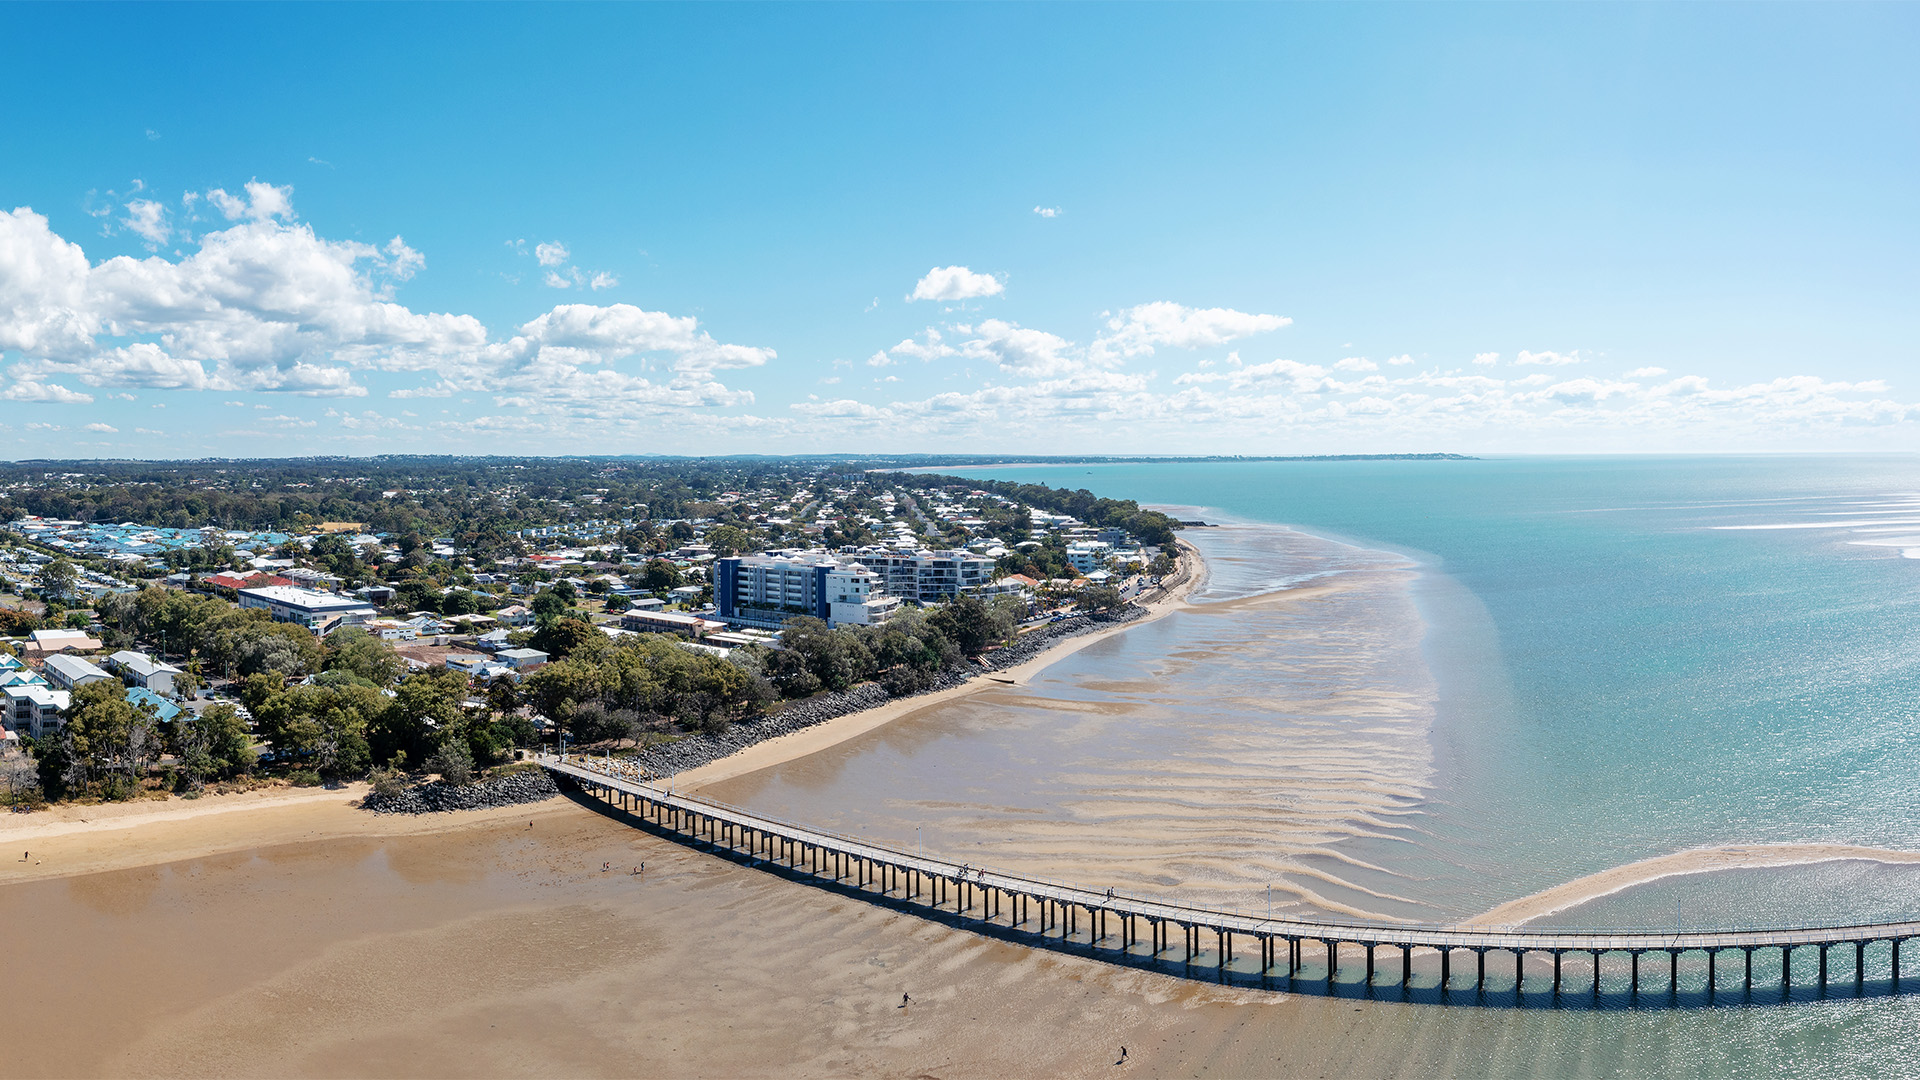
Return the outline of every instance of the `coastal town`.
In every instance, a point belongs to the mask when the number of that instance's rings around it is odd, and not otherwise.
[[[1121,611],[1177,568],[1172,518],[1079,493],[796,461],[746,474],[709,462],[576,468],[556,482],[552,463],[486,461],[434,467],[441,475],[325,479],[286,472],[274,492],[255,469],[179,464],[143,485],[171,492],[179,507],[134,506],[136,520],[102,520],[131,486],[114,476],[16,476],[3,492],[12,511],[0,532],[0,670],[5,801],[20,809],[67,797],[123,799],[278,783],[328,783],[374,773],[389,791],[431,776],[460,781],[510,764],[537,745],[602,744],[633,754],[750,720],[790,703],[871,683],[893,696],[925,691],[993,650],[1068,620]],[[497,479],[469,478],[467,514],[444,512],[449,468]],[[366,520],[331,520],[306,508],[373,507]]]

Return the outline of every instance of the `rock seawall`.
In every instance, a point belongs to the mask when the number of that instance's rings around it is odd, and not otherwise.
[[[865,683],[843,692],[820,694],[759,719],[733,724],[724,735],[693,734],[671,743],[648,748],[631,759],[659,776],[671,775],[708,764],[763,741],[884,704],[894,698],[878,683]],[[1129,605],[1111,613],[1073,617],[1029,633],[1012,644],[983,654],[977,661],[940,671],[926,688],[903,698],[953,689],[985,673],[1007,669],[1032,660],[1059,642],[1144,618],[1149,612],[1139,606]]]
[[[542,801],[558,796],[560,792],[551,776],[543,769],[533,769],[466,785],[454,785],[436,781],[411,787],[391,797],[383,798],[375,792],[362,800],[362,808],[378,813],[420,814],[508,806]]]

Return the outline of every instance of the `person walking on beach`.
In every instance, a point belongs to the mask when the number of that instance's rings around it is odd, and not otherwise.
[[[1123,1045],[1120,1048],[1120,1056],[1115,1064],[1120,1065],[1126,1063],[1128,1055],[1127,1047]]]
[[[901,1005],[897,1008],[903,1009],[907,1008],[910,1003],[910,996],[903,992]]]

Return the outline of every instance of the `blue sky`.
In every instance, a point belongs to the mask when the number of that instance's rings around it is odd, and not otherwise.
[[[0,18],[0,456],[25,457],[427,452],[1530,452],[1920,448],[1920,372],[1915,365],[1916,8],[1888,5],[1010,6],[4,6]]]

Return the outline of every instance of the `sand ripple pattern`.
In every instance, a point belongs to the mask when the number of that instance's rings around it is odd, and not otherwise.
[[[780,816],[1018,873],[1244,910],[1264,910],[1271,885],[1274,911],[1420,915],[1416,884],[1348,853],[1352,841],[1419,842],[1418,817],[1433,768],[1428,742],[1435,690],[1420,655],[1421,625],[1409,595],[1413,571],[1405,560],[1271,526],[1233,526],[1187,533],[1207,556],[1210,577],[1190,608],[1096,644],[1046,669],[1027,686],[1002,688],[931,707],[829,750],[706,789],[711,797]]]

